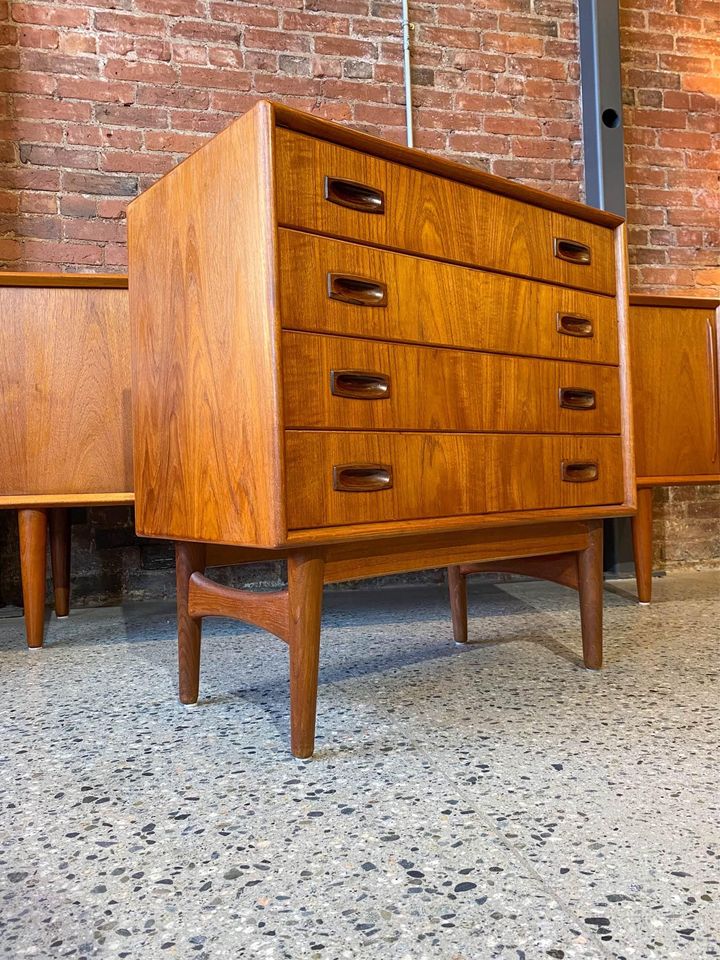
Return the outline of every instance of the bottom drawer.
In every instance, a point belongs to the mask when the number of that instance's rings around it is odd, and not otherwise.
[[[287,523],[289,530],[345,524],[587,506],[622,503],[624,499],[622,438],[533,435],[394,433],[336,433],[297,430],[286,432]]]

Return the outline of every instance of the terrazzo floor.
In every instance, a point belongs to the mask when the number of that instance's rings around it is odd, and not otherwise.
[[[606,668],[597,675],[581,668],[577,600],[569,590],[535,582],[472,586],[470,648],[453,646],[445,591],[432,585],[326,594],[316,752],[313,761],[295,761],[289,753],[285,646],[259,631],[226,621],[206,622],[201,703],[186,709],[175,701],[174,615],[170,606],[149,604],[76,612],[65,621],[50,620],[45,650],[27,652],[19,618],[0,619],[0,956],[4,958],[197,958],[356,958],[458,960],[561,958],[695,958],[720,956],[720,691],[717,649],[720,618],[720,573],[693,573],[658,579],[652,607],[637,606],[628,580],[606,586]]]

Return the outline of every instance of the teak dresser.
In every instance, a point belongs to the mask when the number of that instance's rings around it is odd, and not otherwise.
[[[56,614],[64,617],[69,611],[70,538],[69,507],[133,503],[132,472],[129,335],[127,277],[115,275],[0,273],[0,507],[18,510],[22,588],[28,646],[39,647],[43,644],[48,520]]]
[[[656,295],[631,294],[629,335],[633,391],[633,405],[636,430],[636,466],[638,490],[637,516],[633,520],[633,544],[639,601],[650,602],[652,591],[653,541],[652,499],[654,486],[686,484],[708,484],[720,482],[720,406],[718,346],[720,300]]]
[[[201,620],[208,615],[230,616],[264,627],[289,645],[292,753],[303,758],[313,753],[323,583],[409,570],[547,555],[543,574],[580,587],[585,664],[601,666],[602,569],[600,518],[632,513],[635,493],[626,373],[624,232],[621,219],[263,101],[131,203],[129,215],[135,476],[138,533],[176,539],[181,701],[191,703],[198,697]],[[288,590],[261,594],[222,587],[205,576],[206,566],[271,557],[287,558]],[[454,590],[455,624],[462,618],[462,597]]]

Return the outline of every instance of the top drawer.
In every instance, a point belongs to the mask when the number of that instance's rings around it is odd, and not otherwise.
[[[448,260],[480,266],[603,293],[616,293],[614,230],[381,159],[278,127],[276,131],[277,217],[282,224]]]

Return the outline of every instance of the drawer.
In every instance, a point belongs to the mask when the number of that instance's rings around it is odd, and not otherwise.
[[[287,430],[286,435],[286,504],[288,529],[299,529],[335,525],[563,508],[623,503],[622,439],[611,437],[555,437],[530,435],[395,433],[342,433]]]
[[[339,146],[278,127],[276,131],[276,198],[278,223],[286,225],[416,253],[606,293],[616,293],[614,230],[608,228]]]
[[[279,280],[281,321],[284,327],[355,336],[472,348],[496,352],[593,362],[618,363],[617,309],[615,299],[561,287],[387,251],[284,229],[279,229]]]
[[[621,424],[619,374],[616,367],[487,354],[440,348],[290,332],[284,332],[282,339],[285,427],[354,430],[482,431],[491,432],[619,434]]]

